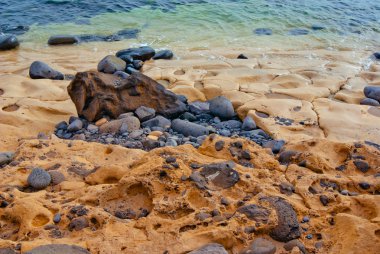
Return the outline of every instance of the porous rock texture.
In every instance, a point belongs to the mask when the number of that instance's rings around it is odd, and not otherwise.
[[[68,87],[68,92],[77,109],[78,115],[90,121],[95,121],[105,116],[116,118],[121,114],[127,112],[132,112],[141,106],[149,107],[155,109],[160,114],[169,117],[177,116],[186,109],[185,104],[179,100],[175,94],[167,90],[160,84],[148,77],[140,73],[134,73],[125,80],[113,75],[89,71],[77,73],[74,79]]]

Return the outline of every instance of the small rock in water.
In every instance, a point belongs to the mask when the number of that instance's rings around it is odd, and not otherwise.
[[[190,252],[187,254],[228,254],[228,253],[223,246],[223,245],[216,243],[210,243],[196,250]]]
[[[155,54],[155,50],[153,48],[146,46],[142,46],[144,47],[135,48],[131,48],[123,50],[118,51],[116,54],[117,57],[119,57],[123,58],[123,56],[128,56],[132,58],[133,60],[137,60],[146,61],[152,58]]]
[[[249,131],[257,128],[256,124],[252,117],[248,116],[244,119],[242,127],[242,130],[247,131]]]
[[[33,79],[45,79],[60,80],[64,80],[64,75],[61,73],[53,69],[45,63],[44,63],[40,61],[36,61],[32,63],[29,70],[29,76]]]
[[[36,189],[43,189],[47,187],[50,183],[51,181],[51,177],[49,173],[48,173],[44,170],[40,168],[35,168],[35,170],[34,168],[29,176],[28,175],[27,181],[30,186]]]
[[[239,59],[248,59],[248,57],[243,54],[241,54],[236,58]]]
[[[194,123],[178,119],[174,119],[172,123],[172,129],[178,133],[182,134],[185,136],[199,137],[200,136],[207,135],[209,134],[209,130],[205,127]]]
[[[168,59],[166,60],[172,59],[174,55],[172,51],[170,50],[162,50],[158,52],[154,55],[153,59],[155,60],[162,59]]]
[[[13,49],[19,46],[19,42],[16,36],[12,35],[1,35],[1,32],[0,34],[0,50],[8,50]]]
[[[80,39],[76,36],[72,35],[54,35],[56,36],[51,36],[48,41],[48,44],[51,45],[57,45],[72,44],[79,43]]]
[[[126,63],[121,59],[117,57],[112,55],[107,55],[109,56],[104,57],[99,63],[97,68],[99,72],[113,74],[117,71],[124,71],[126,67]]]
[[[364,98],[364,99],[360,101],[361,106],[362,105],[375,106],[380,106],[380,102],[374,99],[368,98]]]
[[[380,86],[368,86],[364,88],[364,93],[367,98],[370,98],[375,100],[379,102],[380,102]]]
[[[375,52],[374,54],[373,52],[373,56],[376,60],[380,60],[380,52]]]
[[[268,28],[256,28],[258,29],[254,29],[256,30],[254,31],[256,35],[272,35],[272,30]]]
[[[223,119],[229,119],[235,116],[235,112],[232,104],[231,101],[226,98],[222,96],[218,96],[210,101],[210,110],[212,114],[219,117]]]
[[[249,248],[249,249],[242,253],[245,254],[275,254],[276,250],[276,246],[270,241],[266,239],[262,238],[256,238],[252,243]]]
[[[136,109],[135,113],[140,120],[141,121],[143,122],[153,118],[155,117],[155,113],[156,113],[154,109],[148,107],[142,106],[140,106],[140,107]]]
[[[7,164],[11,162],[15,154],[16,153],[10,152],[1,152],[0,155],[0,167]]]
[[[170,120],[162,116],[159,115],[149,120],[142,123],[142,127],[145,128],[150,127],[148,128],[156,127],[160,127],[164,129],[170,128],[171,124],[172,124]]]
[[[83,125],[83,122],[79,119],[74,120],[71,124],[70,122],[70,124],[67,128],[68,131],[71,132],[75,132],[81,129],[82,129]]]
[[[319,30],[323,30],[326,28],[324,26],[318,25],[313,25],[312,24],[311,29],[315,31]]]
[[[294,29],[289,30],[289,35],[296,36],[302,35],[306,35],[309,34],[309,30],[305,29],[296,28]]]

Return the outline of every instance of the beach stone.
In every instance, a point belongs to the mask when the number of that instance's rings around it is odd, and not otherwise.
[[[76,230],[74,231],[79,231],[87,227],[89,227],[89,223],[87,219],[88,218],[83,217],[79,217],[74,219],[69,223],[68,228],[71,231]]]
[[[373,56],[376,60],[380,60],[380,52],[375,52],[374,54],[373,52]]]
[[[297,215],[292,206],[284,199],[280,197],[271,197],[263,199],[266,200],[271,204],[272,204],[275,209],[277,214],[278,220],[277,226],[270,232],[270,236],[275,240],[282,242],[287,242],[294,239],[299,238],[301,234],[298,221],[297,219]]]
[[[320,25],[312,25],[311,28],[312,30],[316,31],[320,30],[324,30],[326,28],[324,26]]]
[[[234,186],[240,179],[239,173],[233,169],[234,167],[234,163],[232,162],[223,162],[221,163],[214,163],[203,166],[202,170],[200,171],[200,175],[207,179],[215,186],[224,189],[226,189]],[[208,177],[212,176],[210,179]]]
[[[244,119],[242,126],[242,130],[247,131],[249,131],[257,128],[256,124],[252,117],[248,116]]]
[[[374,99],[369,98],[365,98],[361,100],[360,103],[362,105],[376,106],[380,106],[380,102]]]
[[[356,160],[353,162],[357,169],[364,173],[368,172],[370,168],[369,164],[367,162],[360,160]]]
[[[45,245],[37,247],[25,253],[26,254],[70,254],[90,254],[90,252],[83,248],[78,246],[73,245],[61,244],[48,244],[50,245]]]
[[[290,252],[294,249],[292,248],[298,247],[303,254],[307,254],[307,251],[303,243],[297,239],[293,239],[295,240],[292,240],[284,244],[284,249]]]
[[[71,132],[75,132],[83,128],[83,122],[79,119],[74,120],[72,123],[71,122],[67,128],[68,131]]]
[[[121,114],[118,116],[118,119],[121,119],[126,118],[132,116],[134,116],[134,113],[132,112],[129,112]]]
[[[228,253],[224,247],[223,246],[223,245],[216,243],[210,243],[196,250],[194,250],[188,253],[189,254],[228,254]]]
[[[8,50],[13,49],[19,46],[19,42],[16,36],[12,35],[1,35],[1,32],[0,34],[0,50]]]
[[[15,154],[14,152],[1,152],[0,155],[0,167],[10,163],[12,160]]]
[[[176,120],[173,120],[171,128],[176,132],[182,134],[187,137],[188,136],[197,137],[210,134],[209,133],[209,130],[205,127],[201,125],[183,120],[179,119],[174,119]]]
[[[174,55],[172,51],[170,50],[162,50],[158,52],[157,51],[153,58],[154,60],[163,59],[168,59],[166,60],[172,59]]]
[[[138,118],[143,122],[153,118],[155,117],[155,111],[154,109],[143,106],[140,106],[140,107],[136,109],[135,113]]]
[[[45,63],[44,63],[40,61],[36,61],[32,63],[29,70],[29,74],[30,78],[35,79],[45,79],[60,80],[64,80],[64,75],[61,73],[53,69]]]
[[[309,34],[309,30],[305,29],[296,28],[294,29],[289,30],[288,34],[294,36],[305,35]]]
[[[222,96],[218,96],[210,101],[210,112],[214,115],[219,117],[222,119],[229,119],[235,116],[235,112],[232,104],[231,101],[226,98]]]
[[[380,86],[366,86],[364,89],[364,93],[367,98],[370,98],[375,100],[379,102],[380,102]]]
[[[123,71],[117,71],[112,74],[114,75],[121,79],[127,79],[129,76],[129,74]]]
[[[192,113],[196,115],[199,115],[203,113],[209,113],[210,109],[210,104],[211,103],[207,102],[196,101],[194,102],[189,103],[189,111]]]
[[[60,172],[56,170],[52,170],[48,171],[48,172],[51,178],[51,181],[52,185],[57,185],[64,181],[65,181],[65,176]]]
[[[268,28],[258,28],[254,30],[255,34],[258,35],[272,35],[272,30]]]
[[[34,168],[28,177],[27,179],[27,183],[32,187],[36,189],[43,189],[47,187],[50,183],[51,182],[51,178],[50,174],[43,169],[39,168]]]
[[[283,151],[279,156],[279,160],[278,158],[279,162],[283,165],[286,165],[292,162],[295,157],[299,154],[297,151],[289,150],[287,151]]]
[[[241,54],[236,58],[239,59],[248,59],[248,57],[243,54]]]
[[[187,120],[191,122],[196,121],[197,119],[194,115],[189,112],[187,112],[183,113],[180,117],[180,119],[185,120]]]
[[[239,207],[237,211],[240,213],[245,214],[247,217],[249,219],[257,222],[266,224],[269,221],[270,211],[266,208],[258,205],[252,204],[248,205],[247,205]]]
[[[66,130],[68,126],[69,125],[65,122],[67,121],[63,121],[59,122],[58,124],[56,124],[55,128],[58,130]]]
[[[360,188],[364,190],[368,190],[371,186],[369,183],[365,182],[360,182],[359,184]]]
[[[164,129],[170,128],[172,124],[172,122],[168,119],[162,116],[159,115],[149,120],[142,123],[142,127],[145,128],[150,127],[148,128],[156,127],[160,127]]]
[[[133,63],[133,67],[137,70],[139,70],[143,67],[144,63],[143,61],[139,60],[133,60],[132,65]]]
[[[132,139],[137,139],[141,136],[143,135],[143,130],[134,130],[136,131],[132,131],[129,135],[128,137]]]
[[[188,100],[186,96],[185,95],[177,94],[177,98],[182,102],[186,104],[188,103]]]
[[[325,195],[321,195],[319,198],[321,203],[325,206],[327,206],[329,202],[329,200],[327,196]]]
[[[248,250],[247,250],[242,254],[274,254],[276,251],[276,246],[271,242],[270,241],[263,238],[256,238],[251,244]]]
[[[109,56],[104,57],[99,63],[97,68],[99,72],[113,74],[117,71],[124,71],[126,67],[126,62],[121,59],[117,57],[112,55],[107,55]]]
[[[283,140],[271,140],[267,142],[262,146],[265,148],[270,148],[273,154],[278,154],[281,150],[284,145],[285,145],[285,141]]]
[[[93,124],[89,124],[87,127],[87,130],[92,133],[94,133],[98,132],[99,128],[99,127]]]
[[[126,128],[128,132],[134,131],[139,129],[140,127],[140,122],[138,118],[133,116],[131,116],[124,118],[110,121],[104,124],[99,127],[99,132],[102,133],[119,133],[121,129],[122,125],[125,130]]]
[[[0,254],[17,254],[20,252],[17,252],[11,248],[9,247],[7,248],[0,248]]]
[[[234,120],[227,120],[229,121],[224,121],[217,124],[214,126],[218,129],[240,129],[242,127],[242,123],[240,121]]]
[[[136,69],[135,69],[133,65],[129,65],[125,68],[127,69],[125,70],[127,74],[130,74],[138,72],[140,72]]]
[[[153,48],[146,46],[142,46],[144,47],[134,48],[130,48],[118,51],[116,54],[116,56],[122,58],[126,56],[130,57],[134,60],[137,60],[146,61],[152,58],[155,54],[155,50]]]
[[[215,144],[215,149],[216,151],[220,151],[223,150],[225,143],[225,142],[221,140],[222,141],[217,141]]]
[[[90,71],[91,72],[81,72],[76,74],[75,78],[68,87],[68,92],[77,109],[78,115],[91,122],[96,121],[104,117],[104,111],[112,118],[116,118],[121,114],[127,112],[133,112],[141,106],[152,108],[159,114],[169,118],[178,116],[186,111],[186,105],[178,99],[175,94],[167,90],[161,85],[152,79],[140,73],[134,73],[124,80],[119,79],[113,75]],[[101,99],[106,97],[107,100]]]
[[[57,45],[72,44],[79,43],[80,41],[79,37],[78,37],[74,35],[54,35],[49,38],[48,43],[50,45]]]

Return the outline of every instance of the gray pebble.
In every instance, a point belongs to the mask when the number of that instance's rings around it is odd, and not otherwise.
[[[34,168],[29,176],[28,175],[27,181],[30,186],[36,189],[43,189],[47,187],[50,183],[51,181],[51,177],[49,173],[48,173],[43,169],[39,168],[35,168],[35,170]]]

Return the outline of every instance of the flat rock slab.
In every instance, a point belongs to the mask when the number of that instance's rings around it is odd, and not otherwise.
[[[77,73],[74,79],[68,87],[68,92],[77,109],[78,115],[90,121],[96,121],[107,115],[113,118],[117,118],[122,113],[134,111],[141,106],[153,108],[157,113],[170,118],[178,116],[186,110],[186,105],[178,99],[175,94],[167,90],[161,85],[152,79],[140,73],[134,73],[124,80],[114,75],[101,73],[91,71],[89,72],[81,72]]]

